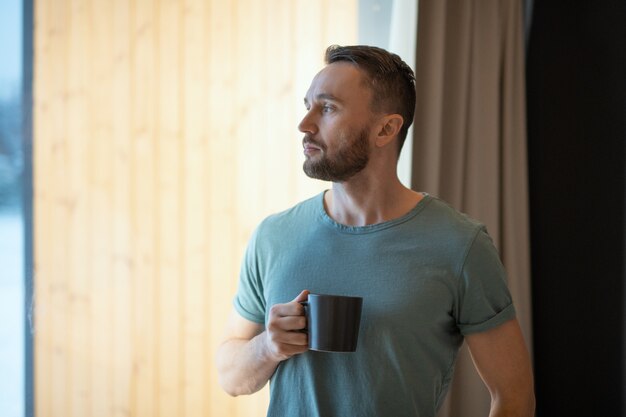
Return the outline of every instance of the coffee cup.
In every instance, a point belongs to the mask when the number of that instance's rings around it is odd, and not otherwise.
[[[308,333],[308,345],[310,350],[329,352],[356,352],[359,330],[363,299],[359,297],[318,294],[308,294],[308,300],[300,303],[305,307],[307,326],[304,331]]]

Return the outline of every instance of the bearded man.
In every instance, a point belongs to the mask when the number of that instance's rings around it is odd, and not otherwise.
[[[534,416],[533,380],[530,362],[498,253],[484,227],[428,193],[411,191],[399,181],[396,168],[401,148],[413,119],[415,103],[415,83],[413,70],[396,55],[372,46],[330,46],[326,52],[326,65],[315,77],[304,99],[307,112],[300,124],[305,160],[303,170],[308,176],[332,182],[332,188],[285,211],[266,218],[253,233],[244,258],[233,312],[217,357],[220,384],[230,395],[253,394],[271,380],[268,416],[311,417],[353,416],[434,417],[446,394],[453,373],[456,356],[463,341],[468,343],[474,363],[492,396],[491,416]],[[364,297],[358,349],[353,353],[332,353],[309,350],[303,306],[309,292]]]

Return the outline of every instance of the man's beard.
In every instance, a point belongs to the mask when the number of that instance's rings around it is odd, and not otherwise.
[[[369,128],[365,128],[356,134],[347,137],[340,141],[339,146],[334,155],[330,156],[327,153],[327,148],[324,144],[316,142],[307,135],[303,140],[304,144],[309,143],[313,144],[321,149],[321,154],[319,159],[307,158],[303,164],[303,169],[307,176],[325,181],[338,182],[343,182],[351,178],[365,168],[369,160],[370,154],[368,139]]]

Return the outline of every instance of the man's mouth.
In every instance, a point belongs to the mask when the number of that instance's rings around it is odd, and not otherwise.
[[[321,151],[321,149],[315,146],[311,145],[306,145],[306,144],[303,146],[304,150],[304,154],[309,156],[312,155]]]
[[[310,140],[304,139],[303,142],[303,146],[304,154],[306,155],[310,155],[322,151],[322,147],[321,146],[314,143],[314,142]]]

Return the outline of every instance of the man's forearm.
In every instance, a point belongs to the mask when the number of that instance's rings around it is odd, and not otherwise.
[[[514,399],[510,399],[492,398],[491,408],[489,417],[533,417],[535,414],[535,401],[533,393],[528,393],[530,394]]]
[[[276,369],[280,362],[273,359],[269,356],[265,341],[266,333],[264,332],[249,340],[241,339],[232,339],[223,343],[218,349],[217,360],[218,372],[220,385],[229,394],[233,396],[252,394],[263,388]]]

